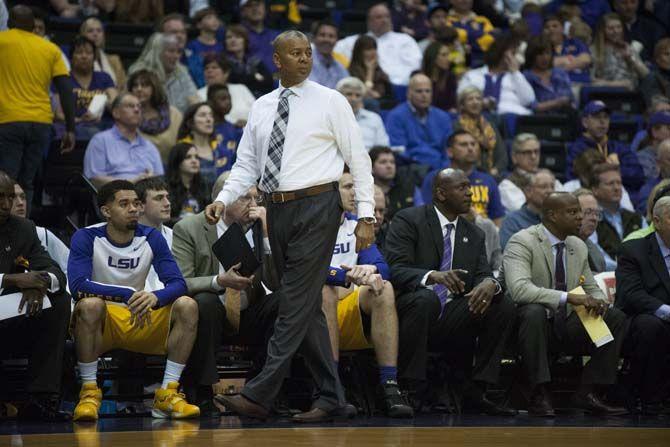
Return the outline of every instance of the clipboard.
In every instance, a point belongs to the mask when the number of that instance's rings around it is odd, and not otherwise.
[[[251,276],[258,268],[260,264],[243,231],[242,227],[238,223],[233,223],[226,231],[212,246],[212,251],[226,271],[238,263],[242,264],[238,271],[240,275],[247,277]]]
[[[573,309],[577,314],[589,336],[597,348],[600,347],[614,340],[613,335],[601,316],[594,316],[588,312],[584,306],[574,306]],[[580,287],[577,287],[569,293],[581,294],[585,294],[584,290]]]

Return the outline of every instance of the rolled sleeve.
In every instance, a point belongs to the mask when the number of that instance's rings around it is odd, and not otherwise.
[[[663,304],[655,311],[654,315],[661,319],[665,321],[670,321],[670,305],[664,304]]]

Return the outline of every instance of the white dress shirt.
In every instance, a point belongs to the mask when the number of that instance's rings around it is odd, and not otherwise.
[[[362,108],[358,110],[355,114],[356,119],[360,127],[365,147],[368,150],[375,146],[390,146],[389,138],[382,120],[380,116],[376,113]]]
[[[500,97],[497,106],[497,114],[511,113],[519,115],[528,115],[532,113],[531,106],[536,100],[534,90],[520,71],[512,72],[506,72],[502,81]],[[483,92],[485,87],[485,75],[489,73],[488,66],[483,67],[467,71],[460,80],[458,85],[457,92],[459,95],[466,87],[475,87]]]
[[[399,85],[408,85],[410,74],[415,70],[420,69],[422,58],[422,53],[416,41],[410,36],[404,33],[390,31],[378,37],[371,32],[366,34],[375,39],[377,44],[377,52],[379,60],[379,64],[382,69],[389,77],[392,84]],[[334,51],[343,55],[349,59],[351,59],[353,47],[359,35],[353,35],[339,40],[335,46]]]
[[[278,191],[292,191],[339,180],[346,162],[353,176],[359,218],[374,216],[373,183],[370,159],[365,149],[360,130],[350,105],[341,93],[306,80],[289,88],[295,94],[289,95],[289,116],[281,162]],[[277,109],[280,94],[285,88],[281,86],[258,99],[254,104],[237,151],[237,159],[223,189],[216,199],[228,206],[252,186],[256,185],[265,170],[271,133]]]

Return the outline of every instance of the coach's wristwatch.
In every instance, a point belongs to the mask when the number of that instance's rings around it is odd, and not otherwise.
[[[372,225],[376,222],[375,218],[371,217],[366,217],[362,218],[359,218],[358,220],[363,223]]]

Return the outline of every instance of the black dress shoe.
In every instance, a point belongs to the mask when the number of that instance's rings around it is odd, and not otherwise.
[[[225,406],[226,410],[228,410],[239,415],[264,420],[268,417],[269,411],[262,406],[250,400],[241,394],[232,396],[217,394],[214,398],[217,402]]]
[[[61,401],[57,398],[36,398],[31,396],[28,402],[18,411],[18,420],[35,421],[58,422],[68,421],[71,420],[71,415],[67,413],[58,410]]]
[[[507,417],[516,416],[518,413],[516,409],[510,408],[503,405],[496,404],[495,402],[489,400],[483,392],[482,394],[475,396],[470,396],[466,401],[464,405],[464,411],[477,412],[492,416],[505,416]]]
[[[387,417],[396,418],[412,418],[414,415],[414,410],[408,403],[404,395],[400,391],[397,382],[393,380],[388,380],[383,384],[379,385],[378,392],[381,401],[383,402],[384,412]]]
[[[197,405],[200,409],[200,418],[218,418],[222,416],[221,412],[212,399],[208,399],[210,400],[198,401]]]
[[[600,416],[615,416],[628,414],[628,410],[623,407],[612,407],[607,405],[603,402],[593,393],[582,394],[582,392],[574,395],[572,399],[573,405],[577,408],[582,409],[587,413]]]
[[[312,423],[331,422],[337,420],[349,419],[355,417],[357,413],[356,408],[350,404],[345,404],[343,406],[330,411],[315,407],[308,411],[293,416],[292,421],[300,423]]]
[[[555,415],[548,392],[542,387],[537,387],[531,396],[528,408],[528,413],[530,416],[541,417],[554,417]]]

